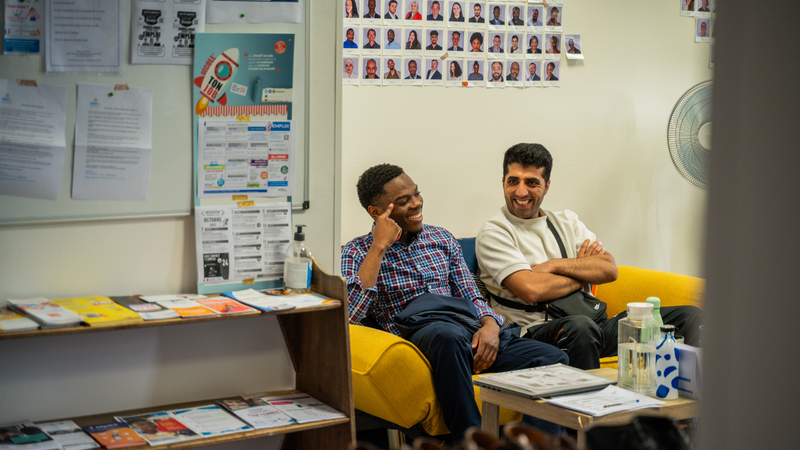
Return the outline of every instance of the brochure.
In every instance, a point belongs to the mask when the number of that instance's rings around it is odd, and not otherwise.
[[[176,312],[168,308],[165,308],[155,303],[146,302],[140,299],[138,295],[133,295],[129,296],[120,296],[110,297],[114,302],[135,312],[146,321],[154,320],[180,318],[180,315]]]
[[[0,332],[7,331],[21,331],[34,330],[39,328],[39,324],[32,320],[24,316],[5,307],[0,307]]]
[[[207,405],[199,407],[170,411],[171,414],[204,437],[210,437],[239,432],[249,431],[253,429],[245,423],[228,413],[217,405]]]
[[[287,415],[291,417],[298,423],[306,423],[347,417],[345,415],[322,402],[304,393],[276,396],[263,397],[262,400],[273,406]]]
[[[49,436],[58,442],[62,446],[64,450],[86,450],[101,447],[98,443],[87,434],[76,424],[72,421],[62,421],[58,422],[42,423],[36,425]]]
[[[112,422],[103,424],[87,426],[83,429],[88,433],[104,447],[111,449],[125,447],[145,445],[145,441],[132,429],[127,424],[119,422]]]
[[[226,297],[213,297],[211,298],[196,300],[197,303],[221,315],[244,314],[261,314],[258,310],[250,307]]]
[[[177,300],[169,300],[156,302],[161,306],[171,309],[178,313],[183,318],[200,317],[215,316],[217,313],[207,308],[192,300],[182,299]]]
[[[126,423],[151,446],[169,444],[201,438],[202,436],[191,429],[167,411],[148,414],[124,417],[115,417],[115,419]]]
[[[218,403],[256,429],[263,429],[291,425],[296,423],[292,418],[265,402],[258,399],[247,399],[240,397],[231,399],[219,400]]]
[[[30,421],[25,419],[25,421],[17,422],[0,426],[0,450],[59,450],[63,447]]]
[[[480,387],[515,394],[534,399],[559,394],[568,394],[601,389],[617,382],[613,380],[562,364],[551,365],[492,374],[484,375],[474,380],[474,384]]]
[[[81,316],[86,323],[94,327],[111,326],[142,322],[143,320],[138,314],[117,304],[107,297],[92,296],[90,297],[53,300],[53,303],[57,304]]]

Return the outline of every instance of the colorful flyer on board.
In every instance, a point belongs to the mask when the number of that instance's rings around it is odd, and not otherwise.
[[[197,197],[229,197],[234,194],[245,194],[255,197],[287,196],[292,194],[294,168],[295,136],[295,124],[291,120],[294,34],[241,34],[199,33],[196,37],[194,72],[195,153]]]
[[[43,47],[42,43],[45,8],[44,0],[6,0],[5,5],[5,32],[3,50],[4,54],[11,54],[30,55],[41,54]]]

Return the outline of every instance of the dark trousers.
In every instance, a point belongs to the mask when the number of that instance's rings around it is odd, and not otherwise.
[[[473,331],[463,325],[444,321],[436,321],[417,330],[407,338],[423,353],[431,364],[435,390],[441,405],[444,419],[451,433],[454,442],[460,441],[468,428],[481,425],[481,416],[475,400],[472,378],[475,351],[472,347]],[[495,362],[486,372],[500,372],[560,363],[568,364],[568,360],[565,353],[548,344],[518,337],[512,334],[508,343],[497,355]],[[506,330],[500,333],[512,333]]]
[[[546,323],[529,328],[524,337],[551,344],[565,351],[569,357],[570,365],[577,368],[588,370],[600,367],[599,358],[617,356],[618,334],[618,321],[627,316],[627,312],[622,312],[616,316],[605,320],[598,325],[586,316],[570,316],[565,318],[553,320]],[[683,335],[687,345],[697,346],[699,342],[699,326],[703,324],[703,313],[699,308],[692,306],[679,306],[675,307],[664,307],[660,310],[664,324],[675,325],[678,329],[675,335]]]

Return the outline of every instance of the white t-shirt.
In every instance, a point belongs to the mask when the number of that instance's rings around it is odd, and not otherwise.
[[[477,234],[476,241],[476,252],[482,280],[491,294],[525,304],[527,303],[515,297],[513,292],[501,283],[509,275],[522,270],[530,270],[531,266],[541,264],[551,259],[558,259],[562,257],[556,238],[548,228],[546,221],[548,217],[558,231],[566,250],[568,258],[575,258],[583,242],[588,238],[593,243],[596,239],[595,234],[588,230],[575,213],[569,210],[561,212],[544,211],[545,216],[529,219],[522,219],[512,215],[504,205],[498,213],[486,222]],[[508,319],[523,325],[523,335],[527,328],[544,322],[544,312],[528,312],[503,306],[492,300],[490,306]]]

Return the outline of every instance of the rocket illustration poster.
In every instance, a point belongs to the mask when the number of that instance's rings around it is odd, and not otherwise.
[[[234,195],[245,194],[256,197],[292,196],[295,153],[295,123],[291,120],[294,46],[295,38],[293,34],[242,34],[198,33],[195,39],[195,54],[193,72],[193,105],[195,134],[196,188],[197,197],[230,197]]]

